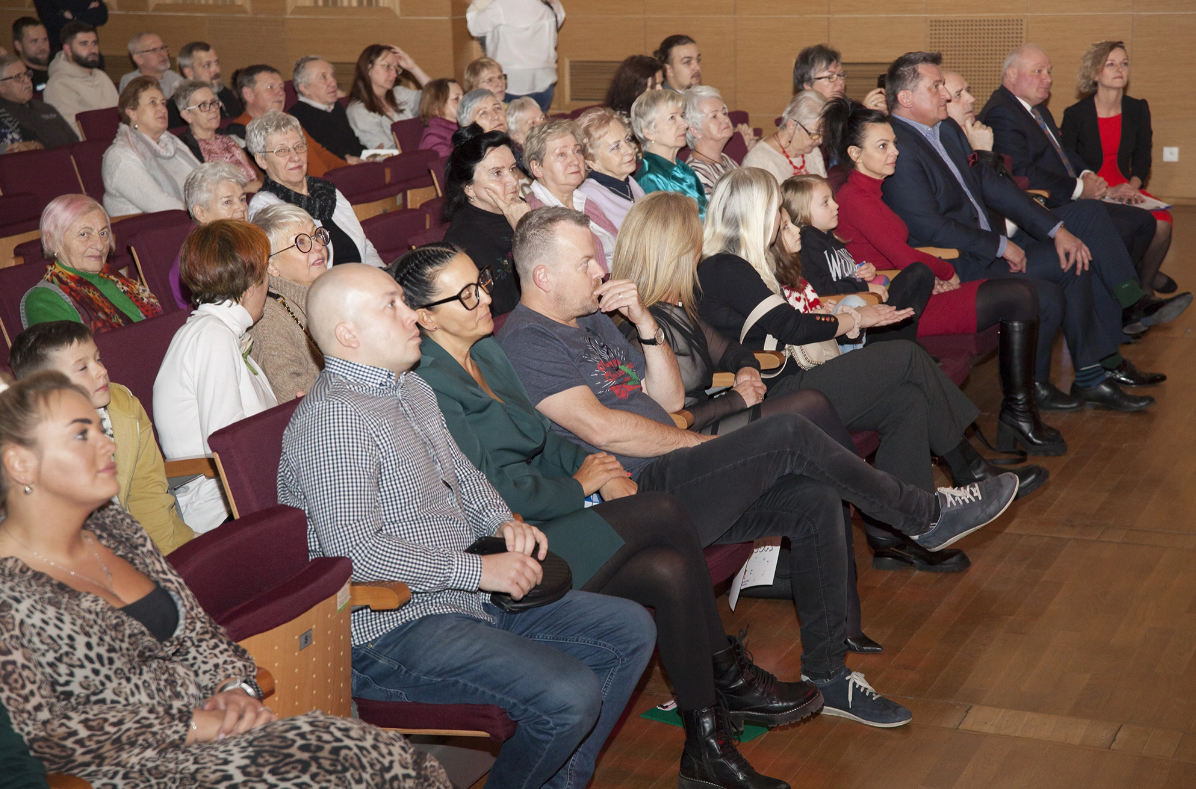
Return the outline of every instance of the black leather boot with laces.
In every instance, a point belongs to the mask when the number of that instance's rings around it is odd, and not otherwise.
[[[790,785],[784,781],[759,774],[738,751],[734,743],[730,723],[726,712],[716,705],[693,711],[680,710],[686,737],[680,764],[678,789],[790,789]]]
[[[782,682],[770,673],[755,665],[750,654],[744,647],[741,638],[727,636],[729,647],[713,655],[715,688],[719,702],[738,726],[747,721],[771,727],[799,721],[812,715],[823,707],[821,693],[810,681]]]

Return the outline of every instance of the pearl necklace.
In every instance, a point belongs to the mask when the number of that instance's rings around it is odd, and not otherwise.
[[[5,529],[3,533],[38,559],[58,569],[67,573],[72,577],[84,580],[95,586],[106,589],[114,596],[124,601],[115,591],[112,573],[108,567],[100,558],[94,546],[94,540],[88,533],[83,535],[88,544],[93,556],[104,572],[107,583],[100,582],[88,575],[76,572],[53,561],[17,539],[12,533]]]

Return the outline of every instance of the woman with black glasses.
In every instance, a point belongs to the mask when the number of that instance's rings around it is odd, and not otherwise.
[[[826,166],[818,146],[822,140],[821,129],[821,112],[827,100],[820,92],[813,90],[803,90],[794,97],[784,111],[776,132],[751,148],[742,163],[742,167],[754,167],[762,169],[773,175],[779,184],[794,175],[811,174],[826,176]]]
[[[250,354],[261,368],[280,402],[286,402],[306,392],[324,367],[324,357],[308,333],[305,306],[310,285],[329,268],[328,244],[330,237],[326,229],[317,226],[309,214],[301,208],[284,203],[269,206],[255,214],[252,222],[265,232],[270,241],[271,253],[267,262],[268,290],[262,319],[249,330],[252,341]]]

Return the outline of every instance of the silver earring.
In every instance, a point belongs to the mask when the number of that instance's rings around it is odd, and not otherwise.
[[[133,126],[134,129],[137,130],[139,129],[139,125],[135,123]]]
[[[23,489],[25,494],[27,495],[31,495],[33,491],[33,489],[32,485],[25,485]]]

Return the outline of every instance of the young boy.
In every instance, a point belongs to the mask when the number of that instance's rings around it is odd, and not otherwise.
[[[146,531],[162,553],[166,554],[193,538],[194,534],[177,513],[175,499],[168,491],[164,461],[153,431],[151,420],[139,400],[126,388],[110,381],[89,327],[72,321],[55,321],[33,325],[16,338],[10,351],[10,367],[18,380],[44,369],[58,370],[86,392],[100,415],[103,428],[118,446],[115,456],[120,487],[116,503],[130,512]]]

